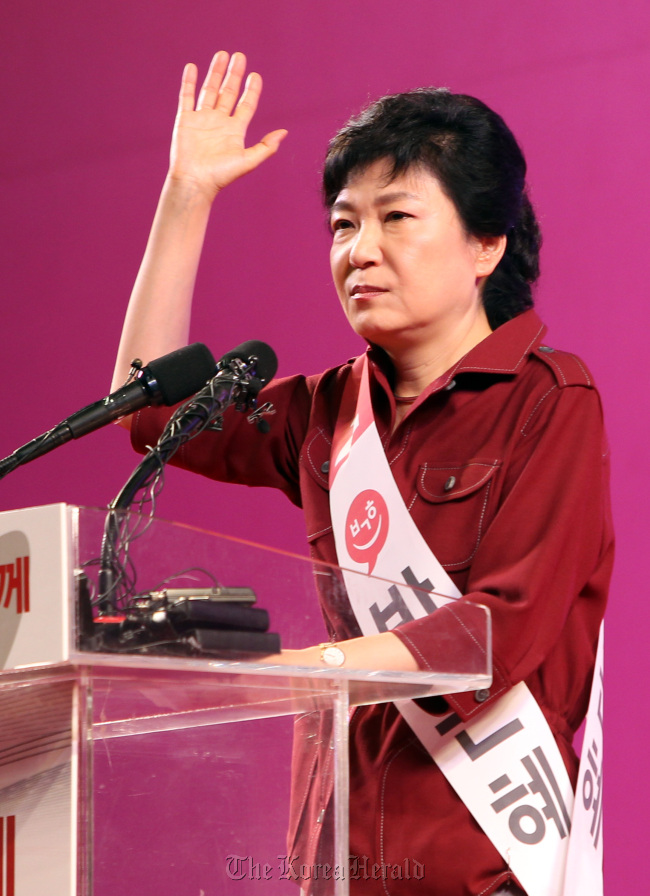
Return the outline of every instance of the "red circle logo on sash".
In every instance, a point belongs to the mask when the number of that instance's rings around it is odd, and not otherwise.
[[[388,532],[389,520],[388,508],[382,496],[376,490],[368,489],[358,494],[352,502],[347,515],[345,531],[346,548],[351,558],[358,563],[369,563],[368,574],[372,573],[378,556],[386,541]]]

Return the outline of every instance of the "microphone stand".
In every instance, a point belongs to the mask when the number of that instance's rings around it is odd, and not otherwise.
[[[77,439],[145,406],[155,404],[174,405],[190,396],[204,384],[215,368],[214,358],[205,345],[195,343],[169,353],[143,367],[138,358],[134,361],[126,384],[103,399],[81,409],[50,430],[17,449],[10,455],[0,460],[0,480],[19,466],[27,463],[55,449],[73,439]]]
[[[0,480],[20,466],[66,443],[74,436],[65,428],[63,424],[59,424],[58,426],[36,438],[20,448],[15,450],[12,454],[0,460]]]

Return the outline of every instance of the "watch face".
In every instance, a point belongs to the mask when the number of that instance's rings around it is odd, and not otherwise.
[[[325,664],[337,667],[342,666],[345,660],[345,655],[339,646],[332,645],[323,648],[322,653],[322,659]]]

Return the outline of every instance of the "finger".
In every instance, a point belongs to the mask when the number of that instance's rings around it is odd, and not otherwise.
[[[183,72],[179,96],[178,109],[179,112],[194,110],[195,91],[197,78],[197,67],[192,63],[188,63],[185,67]]]
[[[215,106],[224,75],[227,69],[229,60],[229,54],[225,51],[219,51],[214,56],[212,60],[201,90],[197,104],[197,110],[204,108],[213,109]]]
[[[263,85],[261,76],[257,73],[250,73],[246,80],[244,90],[237,104],[235,111],[235,117],[242,121],[243,124],[248,125],[253,117],[257,108]]]
[[[236,52],[232,56],[224,79],[219,90],[218,96],[215,108],[229,115],[232,113],[238,98],[242,80],[246,69],[246,58],[244,54],[240,52]]]

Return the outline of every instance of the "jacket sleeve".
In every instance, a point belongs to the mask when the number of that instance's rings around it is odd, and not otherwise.
[[[555,712],[577,726],[587,698],[600,622],[603,616],[612,561],[613,541],[609,506],[608,459],[599,395],[593,387],[558,384],[548,394],[515,435],[504,468],[504,480],[498,507],[483,535],[470,570],[464,597],[437,610],[432,616],[405,624],[396,631],[424,668],[435,658],[445,662],[449,644],[470,643],[467,603],[480,603],[489,608],[492,620],[494,678],[491,691],[450,695],[447,702],[465,721],[479,713],[512,686],[524,679],[546,712]]]

